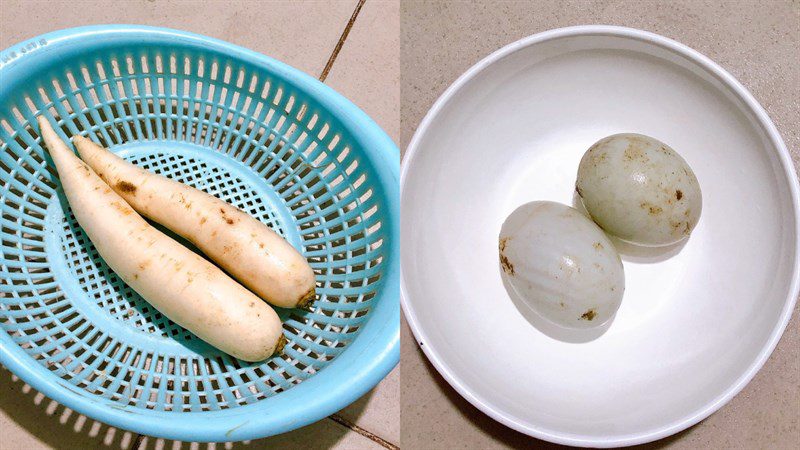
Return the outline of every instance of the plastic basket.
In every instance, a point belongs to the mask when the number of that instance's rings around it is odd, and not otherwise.
[[[360,109],[320,82],[284,64],[251,51],[207,37],[173,30],[127,25],[76,28],[47,34],[10,48],[0,54],[0,191],[2,255],[0,262],[0,362],[39,391],[70,408],[111,425],[144,434],[187,441],[224,441],[250,439],[280,433],[314,422],[348,405],[378,383],[399,361],[398,226],[398,149]],[[83,134],[144,167],[218,196],[265,222],[303,252],[316,272],[318,297],[311,311],[279,310],[289,342],[283,356],[248,364],[218,351],[159,314],[109,270],[72,215],[34,121],[38,115],[47,115],[65,140],[73,134]]]

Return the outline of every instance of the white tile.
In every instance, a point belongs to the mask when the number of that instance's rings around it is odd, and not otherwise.
[[[135,433],[119,430],[79,414],[49,399],[20,380],[5,368],[0,366],[0,450],[32,450],[58,448],[73,449],[85,449],[102,448],[124,450],[130,449],[136,437]]]
[[[147,437],[143,438],[138,450],[252,450],[269,449],[338,450],[375,450],[384,449],[379,444],[363,436],[348,429],[329,419],[324,419],[311,425],[273,437],[248,441],[217,443],[196,443],[158,439]]]
[[[374,119],[395,142],[399,142],[400,112],[400,34],[399,1],[370,0],[364,5],[325,82],[352,101]]]
[[[4,0],[0,9],[0,49],[44,33],[76,26],[117,23],[140,24],[185,30],[224,40],[278,59],[317,77],[320,73],[350,16],[355,3],[349,1],[279,2],[257,1],[213,1],[191,2],[175,0],[143,1],[88,1],[66,2]]]
[[[395,445],[400,445],[400,423],[401,418],[400,399],[400,367],[398,366],[371,391],[349,406],[337,413],[347,420]]]

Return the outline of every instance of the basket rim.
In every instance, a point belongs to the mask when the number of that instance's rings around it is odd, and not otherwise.
[[[342,409],[369,391],[400,362],[399,250],[399,149],[383,130],[363,111],[335,90],[302,71],[270,57],[234,44],[195,33],[168,28],[139,25],[116,24],[86,26],[64,29],[36,36],[2,50],[3,55],[44,39],[47,45],[16,57],[0,66],[0,76],[13,78],[50,62],[68,47],[80,46],[90,51],[99,44],[108,47],[110,38],[131,43],[146,37],[149,42],[167,46],[179,43],[184,46],[224,52],[228,57],[248,63],[292,84],[319,104],[321,109],[334,117],[362,149],[362,157],[374,173],[375,181],[389,201],[383,208],[386,218],[383,233],[387,236],[382,287],[376,295],[370,318],[344,352],[332,360],[322,371],[326,376],[315,375],[285,392],[253,403],[223,410],[196,412],[146,410],[139,408],[123,408],[117,403],[81,392],[32,358],[5,332],[0,334],[0,363],[39,392],[79,413],[119,428],[142,434],[181,441],[214,442],[256,439],[290,431],[320,420]],[[0,88],[0,99],[11,93],[9,89]]]

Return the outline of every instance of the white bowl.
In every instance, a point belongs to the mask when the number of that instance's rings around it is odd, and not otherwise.
[[[420,125],[407,151],[401,180],[402,304],[413,333],[434,366],[461,395],[497,421],[532,436],[563,444],[604,447],[642,443],[665,437],[695,424],[725,404],[751,380],[773,350],[789,320],[797,296],[800,212],[797,179],[785,146],[760,104],[730,75],[703,55],[671,40],[643,31],[607,26],[584,26],[554,30],[531,36],[500,49],[467,71],[442,95]],[[704,197],[702,217],[691,238],[682,245],[659,250],[622,247],[627,286],[622,305],[610,326],[582,334],[553,327],[509,297],[498,265],[498,232],[505,217],[523,202],[550,200],[571,204],[578,163],[585,150],[600,137],[621,132],[644,133],[669,144],[685,158],[698,176]]]

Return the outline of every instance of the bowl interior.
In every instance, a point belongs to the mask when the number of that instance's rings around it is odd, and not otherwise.
[[[773,335],[780,332],[795,269],[796,225],[791,188],[794,181],[781,163],[779,151],[753,112],[720,78],[685,56],[666,47],[630,37],[598,34],[564,36],[521,48],[495,61],[455,91],[420,135],[406,166],[401,196],[403,252],[402,259],[404,301],[420,341],[452,383],[487,412],[518,429],[545,438],[599,443],[646,436],[709,414],[720,400],[746,383],[774,345]],[[645,133],[669,144],[687,160],[699,179],[704,198],[702,218],[690,239],[681,245],[657,250],[620,246],[626,274],[626,291],[621,308],[608,328],[583,336],[550,327],[516,307],[502,283],[496,240],[503,220],[519,205],[532,200],[552,200],[571,205],[579,159],[592,143],[607,135],[624,132]]]

